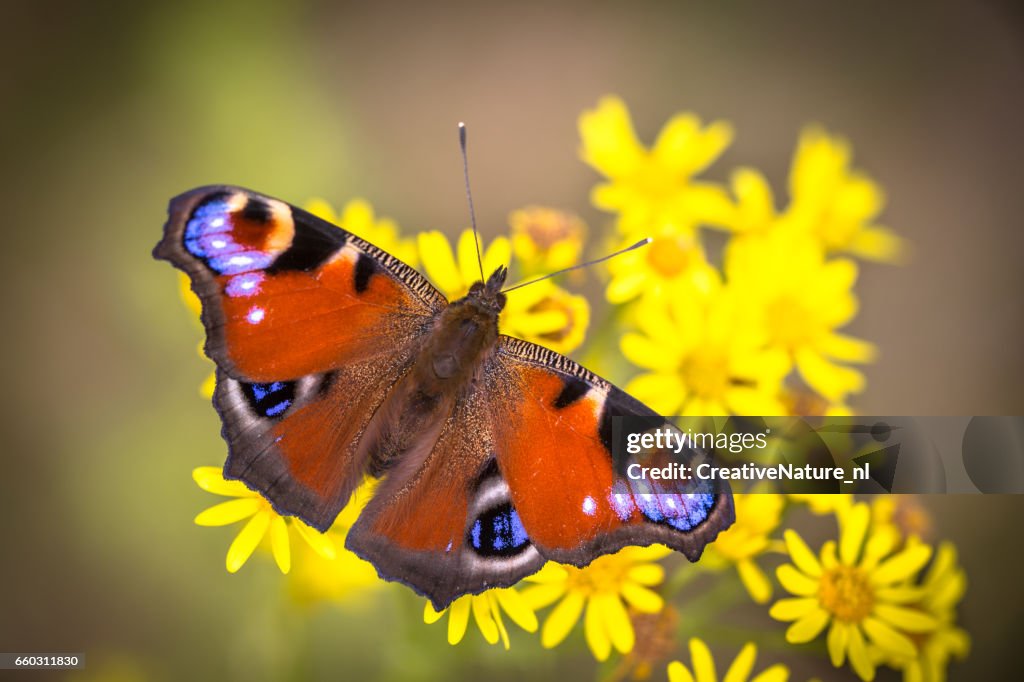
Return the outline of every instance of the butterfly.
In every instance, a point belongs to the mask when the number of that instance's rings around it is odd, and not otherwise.
[[[662,426],[665,420],[623,391],[573,361],[542,346],[500,334],[497,320],[506,300],[504,266],[474,284],[465,297],[450,302],[420,273],[372,244],[295,206],[237,186],[208,186],[187,192],[170,201],[168,221],[154,255],[186,273],[202,304],[206,354],[217,364],[214,402],[229,450],[223,473],[261,493],[279,514],[295,516],[322,532],[328,529],[366,475],[379,479],[374,494],[347,535],[346,547],[375,566],[381,577],[406,584],[441,609],[460,596],[513,585],[549,560],[581,566],[626,546],[662,543],[697,561],[705,546],[734,521],[734,506],[727,482],[634,481],[625,474],[632,458],[612,458],[615,417],[640,416]],[[692,467],[711,456],[701,450],[686,450],[682,458]]]

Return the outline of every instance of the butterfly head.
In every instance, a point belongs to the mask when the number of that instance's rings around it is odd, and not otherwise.
[[[471,286],[466,298],[474,303],[495,313],[499,313],[504,307],[506,303],[506,295],[500,291],[507,278],[508,270],[505,266],[499,266],[488,278],[486,282],[478,281]]]

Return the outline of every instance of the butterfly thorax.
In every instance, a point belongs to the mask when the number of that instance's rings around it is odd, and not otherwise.
[[[394,386],[366,429],[362,445],[369,452],[371,473],[380,475],[401,457],[410,462],[418,458],[408,454],[420,448],[429,453],[454,405],[475,383],[487,358],[494,350],[498,337],[498,317],[505,304],[505,296],[500,291],[507,273],[506,268],[499,268],[484,282],[476,282],[465,297],[453,301],[440,312],[409,370]]]

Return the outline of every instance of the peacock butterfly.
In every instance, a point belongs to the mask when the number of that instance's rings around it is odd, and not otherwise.
[[[631,460],[611,456],[615,417],[637,416],[671,428],[649,408],[570,359],[541,346],[498,333],[498,316],[505,303],[506,267],[473,285],[465,297],[450,302],[417,271],[367,241],[294,206],[236,186],[207,186],[184,193],[170,201],[169,218],[153,255],[185,272],[201,301],[207,354],[218,366],[214,401],[229,449],[223,473],[259,492],[283,515],[294,515],[323,532],[328,529],[366,473],[381,481],[347,537],[346,547],[374,565],[383,579],[402,581],[441,609],[460,596],[512,585],[550,560],[581,566],[625,546],[662,543],[697,561],[704,547],[735,520],[731,493],[726,482],[633,481],[624,474]],[[693,448],[681,454],[688,467],[708,459],[710,454]]]

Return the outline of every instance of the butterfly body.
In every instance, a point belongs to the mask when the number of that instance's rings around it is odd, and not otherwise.
[[[370,474],[379,477],[394,463],[405,459],[407,466],[416,466],[436,443],[441,428],[452,411],[455,401],[466,394],[479,381],[484,359],[494,352],[498,335],[498,317],[505,302],[500,290],[508,271],[502,268],[492,274],[486,285],[478,283],[461,299],[450,304],[439,313],[410,370],[393,388],[370,422],[360,444],[368,453]],[[422,452],[418,456],[413,454],[418,446]]]
[[[449,303],[422,275],[375,246],[294,206],[239,187],[217,186],[195,189],[172,200],[163,238],[153,253],[187,273],[202,303],[207,353],[218,366],[214,404],[221,416],[229,450],[224,476],[241,480],[267,498],[280,513],[295,516],[324,532],[367,474],[381,481],[347,537],[347,547],[374,565],[383,578],[404,582],[442,608],[459,596],[517,582],[550,559],[584,566],[598,556],[628,545],[666,544],[696,560],[706,544],[733,521],[732,499],[727,483],[635,482],[624,474],[630,460],[613,460],[612,437],[616,417],[639,416],[665,423],[651,410],[578,364],[545,348],[500,334],[497,321],[505,302],[505,267],[474,285],[465,297]],[[708,452],[654,453],[662,461],[681,456],[691,466],[710,459]]]

